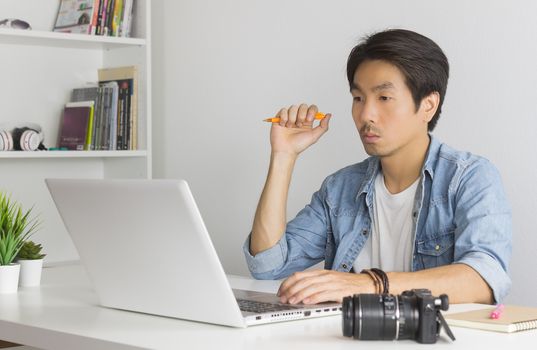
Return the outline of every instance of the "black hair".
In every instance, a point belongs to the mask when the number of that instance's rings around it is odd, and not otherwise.
[[[434,92],[438,92],[440,97],[438,108],[434,116],[428,124],[428,130],[432,131],[436,125],[441,112],[441,107],[445,97],[449,73],[449,64],[447,58],[439,46],[432,40],[422,35],[412,31],[400,29],[391,29],[367,36],[350,52],[347,63],[347,76],[350,86],[352,87],[355,72],[364,61],[371,60],[382,60],[394,65],[401,71],[405,78],[405,83],[411,92],[417,112],[423,98]]]

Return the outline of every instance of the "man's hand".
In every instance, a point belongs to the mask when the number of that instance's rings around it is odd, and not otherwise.
[[[280,117],[280,122],[272,124],[270,141],[273,153],[284,152],[296,156],[315,142],[328,130],[329,122],[331,115],[327,114],[317,127],[313,127],[314,117],[318,111],[317,106],[313,105],[309,106],[304,103],[299,106],[294,105],[288,108],[282,108],[275,117]]]
[[[368,275],[333,271],[327,270],[310,270],[312,271],[297,272],[292,275],[283,282],[279,288],[278,295],[282,303],[296,304],[301,302],[304,304],[314,304],[327,301],[333,301],[341,303],[344,297],[359,293],[375,293],[375,287],[373,281]]]

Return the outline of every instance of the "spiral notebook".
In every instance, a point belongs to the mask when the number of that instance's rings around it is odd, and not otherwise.
[[[472,311],[451,314],[445,315],[445,319],[450,326],[455,326],[509,333],[533,329],[537,329],[537,308],[510,305],[506,305],[499,319],[491,319],[490,314],[495,308],[490,308]]]

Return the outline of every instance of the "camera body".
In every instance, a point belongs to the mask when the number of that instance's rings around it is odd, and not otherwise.
[[[432,295],[430,291],[426,289],[412,289],[414,290],[402,292],[402,296],[410,298],[416,298],[419,317],[418,331],[416,335],[416,340],[421,343],[427,343],[425,344],[435,343],[438,337],[441,326],[439,321],[437,319],[437,311],[442,304],[442,296],[445,296],[445,310],[448,309],[449,304],[447,295],[441,295],[440,298],[436,298]]]
[[[404,292],[400,295],[384,294],[358,294],[343,298],[342,318],[343,336],[364,340],[390,340],[411,339],[427,344],[435,343],[443,325],[450,337],[454,340],[453,335],[442,316],[439,310],[447,310],[449,306],[448,296],[443,294],[439,297],[434,297],[428,289],[414,289]]]

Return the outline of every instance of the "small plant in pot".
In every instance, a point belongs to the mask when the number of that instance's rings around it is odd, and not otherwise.
[[[26,240],[22,246],[17,256],[17,261],[20,265],[20,272],[19,285],[23,287],[34,287],[40,285],[41,275],[43,263],[43,258],[47,255],[41,253],[42,248],[41,244],[37,244],[32,241]]]
[[[18,288],[20,265],[14,262],[18,254],[24,243],[38,228],[39,223],[36,218],[30,218],[32,208],[24,213],[21,205],[14,201],[4,193],[0,193],[0,293],[15,293]]]

